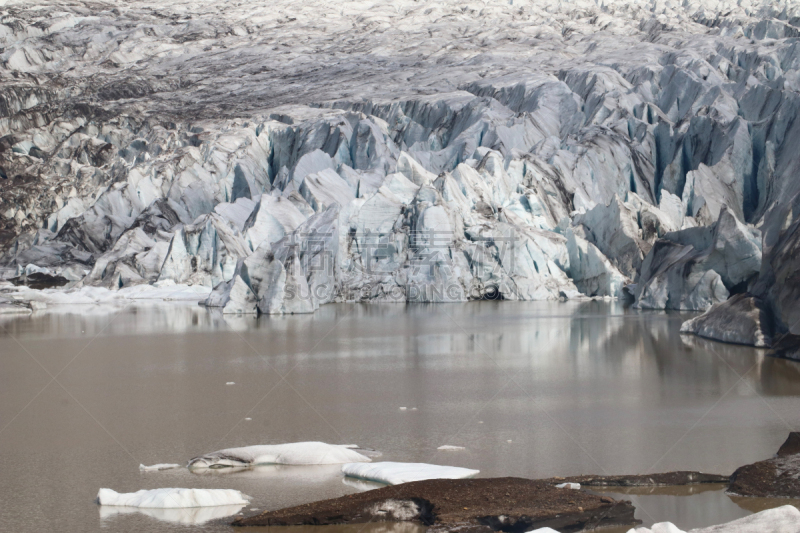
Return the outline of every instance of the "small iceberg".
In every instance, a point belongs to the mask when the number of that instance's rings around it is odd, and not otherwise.
[[[780,507],[764,511],[727,523],[706,528],[692,529],[689,533],[794,533],[799,532],[800,516],[800,510],[791,505],[785,505]],[[631,528],[627,533],[686,533],[670,522],[656,523],[650,528]]]
[[[447,445],[442,445],[437,448],[437,450],[442,451],[459,451],[464,450],[467,448],[461,446]]]
[[[556,488],[562,489],[566,489],[579,490],[582,486],[578,483],[571,483],[570,482],[566,483],[556,484]]]
[[[235,467],[270,464],[289,465],[322,465],[367,462],[372,461],[369,457],[350,447],[319,442],[301,442],[273,445],[261,445],[224,449],[191,459],[188,464],[189,469]]]
[[[235,515],[246,506],[238,503],[238,505],[226,505],[207,507],[161,509],[108,506],[99,506],[100,520],[109,520],[121,515],[134,514],[142,514],[161,521],[187,525],[201,525],[207,522],[228,517]]]
[[[355,463],[342,465],[342,471],[346,476],[393,485],[416,481],[435,479],[461,479],[476,476],[480,471],[460,467],[444,466],[421,463],[380,462],[371,464]]]
[[[101,488],[98,493],[97,500],[100,505],[126,507],[156,509],[174,509],[204,507],[238,505],[245,505],[249,503],[249,497],[236,490],[228,489],[199,489],[177,488],[164,488],[148,490],[142,490],[132,493],[119,493],[109,488]]]
[[[139,471],[157,471],[173,469],[180,468],[183,466],[179,464],[167,463],[160,463],[158,464],[148,466],[141,464],[139,466]]]

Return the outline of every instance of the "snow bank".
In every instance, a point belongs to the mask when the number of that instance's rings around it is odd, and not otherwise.
[[[176,488],[164,488],[148,490],[142,490],[132,493],[119,493],[109,488],[101,488],[98,493],[97,501],[100,505],[158,509],[172,509],[202,507],[236,505],[246,505],[249,501],[249,497],[236,490],[228,489],[198,489]]]
[[[139,466],[139,471],[157,471],[180,468],[182,465],[178,464],[162,463],[148,466],[141,464]]]
[[[341,471],[347,476],[394,485],[404,483],[432,479],[461,479],[476,476],[481,471],[457,467],[436,465],[420,463],[380,462],[369,464],[344,464]]]
[[[556,485],[556,488],[564,489],[565,487],[566,489],[579,490],[582,486],[578,483],[562,483]]]
[[[266,464],[299,465],[314,465],[337,464],[361,462],[370,462],[370,458],[351,448],[319,442],[301,442],[275,445],[259,445],[244,447],[224,449],[191,459],[188,464],[189,468],[214,468]]]
[[[800,510],[790,505],[780,507],[760,512],[747,517],[723,524],[704,528],[690,530],[688,533],[800,533]],[[638,528],[632,529],[627,533],[686,533],[669,522],[654,524],[651,528]]]

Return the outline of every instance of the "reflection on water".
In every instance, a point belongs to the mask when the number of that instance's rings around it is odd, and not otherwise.
[[[213,520],[217,520],[236,515],[245,505],[226,505],[221,506],[190,508],[165,509],[157,508],[143,508],[108,506],[98,506],[101,522],[112,520],[121,515],[127,515],[137,513],[162,521],[185,525],[201,525]]]
[[[618,499],[630,499],[636,507],[636,518],[642,520],[644,526],[650,526],[654,523],[668,521],[673,523],[683,530],[706,527],[735,520],[747,516],[752,513],[785,505],[793,505],[800,508],[800,500],[759,498],[745,498],[728,495],[724,485],[709,484],[678,487],[644,487],[618,488],[612,490],[594,491],[600,494],[605,494]],[[607,533],[626,533],[630,528],[607,529]]]
[[[786,437],[787,426],[800,426],[800,364],[767,357],[763,351],[680,336],[679,327],[688,314],[634,311],[614,302],[479,302],[443,305],[327,305],[313,315],[262,317],[229,316],[197,306],[159,304],[102,309],[91,306],[57,307],[27,316],[0,316],[0,429],[0,466],[6,482],[0,485],[0,531],[52,526],[61,531],[96,530],[99,518],[92,502],[100,486],[125,492],[162,487],[231,488],[252,496],[251,508],[275,509],[367,489],[344,480],[338,466],[293,467],[275,466],[207,471],[204,476],[181,469],[141,474],[138,464],[184,463],[192,457],[228,447],[301,441],[348,442],[382,451],[382,460],[438,463],[481,470],[481,476],[549,477],[588,474],[639,474],[685,469],[727,474],[739,466],[772,456]],[[712,524],[750,512],[717,491],[700,490],[690,498],[662,493],[629,495],[660,519]],[[173,526],[136,513],[112,519],[114,531],[164,531]],[[226,518],[197,526],[204,531],[227,531]],[[467,447],[457,454],[436,450],[443,444]]]

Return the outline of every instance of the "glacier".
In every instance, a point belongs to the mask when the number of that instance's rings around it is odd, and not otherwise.
[[[168,288],[192,287],[179,295],[230,314],[310,313],[331,302],[459,302],[484,299],[529,300],[626,297],[638,308],[702,311],[710,314],[700,334],[722,341],[733,337],[718,328],[737,307],[720,305],[738,295],[755,300],[774,334],[735,337],[735,343],[800,336],[797,271],[800,147],[800,5],[769,0],[674,2],[650,0],[367,2],[360,0],[215,3],[132,1],[122,6],[43,0],[34,8],[19,0],[0,5],[0,279],[0,307],[15,312],[34,303],[81,303],[114,298],[98,291],[171,299]]]

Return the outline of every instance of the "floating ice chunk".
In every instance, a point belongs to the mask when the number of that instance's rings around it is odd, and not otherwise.
[[[110,506],[99,506],[100,520],[106,520],[122,514],[138,513],[143,514],[162,521],[190,525],[197,525],[234,515],[245,507],[241,504],[235,505],[226,505],[207,507],[201,507],[174,509],[164,509],[142,508]]]
[[[402,412],[403,411],[407,410],[407,407],[401,407],[399,408]]]
[[[578,483],[562,483],[556,485],[556,488],[564,489],[568,489],[579,490],[582,486]]]
[[[224,449],[191,459],[188,464],[188,468],[217,468],[226,467],[271,464],[294,465],[311,465],[338,464],[360,462],[369,462],[370,458],[352,449],[339,445],[335,445],[319,442],[301,442],[273,445],[261,445]]]
[[[709,527],[690,530],[688,533],[797,533],[800,522],[800,510],[790,505],[785,505],[780,507],[764,511],[727,523]],[[686,533],[669,522],[655,524],[650,528],[640,528],[630,529],[628,533]]]
[[[156,471],[172,469],[180,468],[183,466],[179,464],[163,463],[148,466],[141,464],[139,466],[139,470],[144,471]]]
[[[538,528],[538,529],[527,532],[528,533],[558,533],[557,531],[553,529],[548,527],[543,527],[545,528]]]
[[[387,485],[380,483],[346,476],[342,478],[342,483],[347,486],[351,487],[361,492],[372,490],[385,487]]]
[[[436,465],[421,463],[379,462],[380,463],[365,464],[353,463],[343,465],[342,472],[347,476],[394,485],[404,483],[432,479],[461,479],[476,476],[481,471],[457,467]]]
[[[229,382],[226,382],[226,385],[235,385],[235,382],[231,382],[233,381]]]
[[[248,417],[244,418],[245,421],[252,421],[252,418]]]
[[[176,488],[164,488],[148,490],[142,490],[132,493],[119,493],[109,488],[100,488],[97,497],[97,502],[101,505],[157,509],[170,509],[234,505],[245,505],[249,503],[249,497],[236,490],[228,489],[198,489]]]
[[[467,449],[465,447],[449,445],[442,445],[437,448],[437,450],[444,451],[456,451],[463,450]]]

